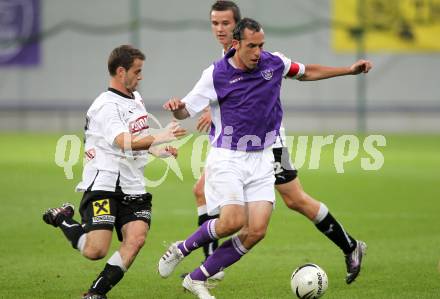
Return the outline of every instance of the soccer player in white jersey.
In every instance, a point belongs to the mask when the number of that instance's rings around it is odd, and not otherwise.
[[[273,151],[275,162],[274,166],[275,176],[275,187],[281,196],[287,207],[302,214],[314,223],[317,229],[326,236],[344,252],[347,272],[346,281],[348,284],[354,281],[359,273],[363,255],[365,252],[365,243],[361,241],[356,241],[331,214],[325,204],[316,200],[304,191],[297,175],[297,170],[291,165],[289,152],[285,146],[284,129],[281,124],[280,135],[281,137],[277,139],[273,147]],[[232,32],[236,24],[240,19],[240,11],[237,5],[231,1],[216,1],[212,6],[210,15],[212,32],[223,48],[223,53],[226,53],[230,48],[232,44]],[[208,215],[206,207],[206,201],[204,191],[205,177],[203,173],[195,185],[193,190],[196,200],[198,212],[198,225],[201,226],[205,221],[219,217],[217,215]],[[197,129],[201,131],[208,131],[211,126],[211,113],[209,108],[202,113],[198,121]],[[212,243],[206,244],[203,247],[206,259],[217,247],[218,241],[214,240]],[[218,279],[225,275],[222,270],[212,278]]]
[[[361,60],[348,67],[330,67],[318,65],[305,65],[292,61],[278,53],[270,53],[263,50],[264,40],[264,33],[259,23],[246,17],[238,23],[233,32],[233,48],[221,59],[206,69],[193,89],[183,100],[173,98],[164,104],[164,108],[171,111],[178,120],[194,116],[210,105],[213,121],[210,137],[212,147],[208,155],[206,166],[205,190],[208,215],[220,211],[219,218],[207,221],[185,240],[173,243],[159,261],[158,268],[159,274],[164,278],[169,277],[180,262],[194,250],[216,239],[234,235],[214,251],[201,266],[185,277],[183,287],[191,292],[199,298],[212,298],[205,281],[212,275],[236,262],[264,237],[272,211],[275,198],[273,185],[275,180],[274,175],[272,145],[279,134],[282,115],[282,107],[279,99],[282,80],[284,77],[310,81],[346,75],[365,73],[371,69],[371,63],[365,60]]]
[[[128,45],[122,45],[111,52],[108,62],[108,70],[111,77],[109,88],[97,97],[87,112],[85,131],[85,153],[87,161],[84,167],[82,180],[77,187],[77,191],[84,192],[79,209],[83,225],[73,219],[74,206],[66,202],[61,207],[48,209],[43,216],[43,220],[48,224],[61,229],[74,248],[79,250],[84,257],[93,260],[103,259],[107,254],[111,245],[113,227],[115,228],[121,244],[119,248],[108,260],[103,270],[92,284],[87,293],[83,295],[83,299],[105,299],[108,291],[119,282],[133,262],[144,243],[151,221],[152,194],[145,192],[144,168],[147,162],[147,151],[159,157],[177,156],[177,148],[161,145],[184,135],[185,131],[176,123],[171,123],[164,131],[153,135],[149,133],[148,115],[141,97],[136,90],[138,83],[142,78],[142,70],[145,57],[141,51]]]

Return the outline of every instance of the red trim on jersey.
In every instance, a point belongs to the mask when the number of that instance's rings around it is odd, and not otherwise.
[[[300,68],[299,64],[292,62],[290,66],[290,68],[286,76],[289,77],[294,77],[299,73],[300,69]]]

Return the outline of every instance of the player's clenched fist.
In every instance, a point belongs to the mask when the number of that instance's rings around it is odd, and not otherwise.
[[[174,97],[171,98],[171,99],[166,102],[163,106],[164,109],[170,111],[176,111],[185,108],[185,103],[181,101],[181,99]]]
[[[350,69],[353,75],[356,75],[362,73],[368,73],[371,68],[372,68],[372,64],[370,61],[361,59],[362,60],[359,60],[350,67]]]

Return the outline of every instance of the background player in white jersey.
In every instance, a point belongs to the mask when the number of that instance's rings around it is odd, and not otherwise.
[[[317,229],[326,236],[344,252],[347,271],[346,281],[348,284],[354,281],[359,273],[362,259],[365,249],[365,244],[361,241],[357,242],[330,213],[326,205],[318,201],[305,192],[302,187],[295,168],[291,165],[289,152],[285,144],[284,138],[277,138],[277,142],[273,145],[273,152],[275,160],[275,187],[281,196],[287,207],[302,214],[312,221],[313,221]],[[212,6],[210,15],[212,32],[218,41],[222,45],[224,53],[229,50],[232,44],[232,32],[236,24],[241,19],[239,7],[233,1],[216,1]],[[195,185],[193,190],[196,200],[198,211],[198,222],[199,226],[208,220],[213,219],[218,217],[218,215],[207,215],[206,202],[204,191],[205,176],[204,172]],[[197,129],[201,131],[208,131],[211,126],[211,113],[209,109],[203,112],[198,121]],[[217,247],[218,240],[203,246],[206,259]],[[216,279],[224,277],[223,270],[220,275],[216,275]],[[284,135],[284,128],[281,127],[281,135]],[[311,64],[308,68],[314,68]]]
[[[107,254],[112,240],[112,231],[114,226],[121,244],[119,248],[110,258],[83,298],[88,299],[99,299],[106,298],[106,293],[121,280],[144,244],[151,220],[152,195],[145,192],[144,168],[147,162],[147,150],[160,157],[177,156],[177,149],[170,146],[159,146],[184,135],[186,131],[173,122],[164,131],[154,135],[149,134],[148,115],[141,97],[136,90],[138,83],[142,78],[142,70],[145,57],[141,51],[125,44],[112,50],[108,61],[108,70],[111,77],[108,90],[97,97],[87,112],[85,131],[85,153],[87,161],[84,167],[82,180],[77,187],[77,191],[84,192],[79,210],[82,220],[82,225],[73,219],[74,211],[73,205],[66,203],[59,208],[48,209],[43,216],[43,220],[48,224],[61,229],[74,248],[78,249],[84,257],[93,260],[103,259]]]
[[[238,23],[233,32],[233,47],[224,57],[206,69],[193,89],[183,100],[173,98],[164,104],[164,108],[171,111],[178,120],[196,115],[210,104],[213,121],[210,137],[212,147],[207,157],[205,187],[208,215],[220,210],[220,218],[207,221],[196,231],[184,241],[175,242],[159,260],[158,269],[160,275],[165,278],[170,276],[182,259],[196,249],[216,239],[239,233],[227,240],[209,256],[203,264],[184,278],[183,287],[200,298],[213,298],[208,291],[206,280],[212,275],[236,262],[265,236],[275,198],[273,184],[275,180],[274,175],[272,146],[279,132],[282,115],[280,96],[281,81],[284,77],[310,81],[352,74],[366,73],[372,68],[369,61],[361,60],[348,67],[329,67],[318,65],[305,65],[294,62],[280,54],[263,51],[264,33],[259,23],[246,17]]]

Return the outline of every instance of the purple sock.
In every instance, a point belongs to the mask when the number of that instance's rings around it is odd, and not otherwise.
[[[233,264],[239,260],[242,256],[248,252],[248,251],[242,244],[237,235],[230,239],[226,240],[220,247],[216,249],[212,255],[199,267],[192,272],[190,276],[193,280],[197,280],[206,281],[208,277],[209,277],[217,273],[223,269]]]
[[[183,254],[185,256],[189,255],[192,251],[200,247],[213,241],[218,239],[218,238],[215,232],[215,224],[218,219],[213,219],[205,222],[188,238],[183,242],[178,245],[178,247]]]

